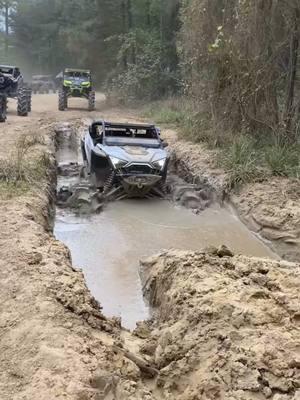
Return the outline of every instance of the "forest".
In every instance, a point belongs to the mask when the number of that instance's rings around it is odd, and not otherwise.
[[[92,68],[98,86],[125,102],[136,100],[151,103],[151,113],[162,121],[179,123],[190,138],[196,141],[204,141],[211,146],[223,147],[233,143],[229,150],[235,164],[246,164],[245,179],[256,173],[257,156],[270,164],[274,174],[298,176],[300,115],[300,2],[295,0],[51,0],[1,0],[0,6],[3,17],[0,54],[3,62],[14,54],[34,73],[58,73],[64,66],[87,67]],[[260,150],[265,143],[271,146],[270,153],[262,156]]]

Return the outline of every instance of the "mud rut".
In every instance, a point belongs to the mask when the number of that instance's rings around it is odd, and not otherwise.
[[[171,162],[167,184],[168,192],[164,198],[116,201],[105,203],[98,196],[87,180],[80,177],[82,162],[80,151],[80,139],[88,126],[89,120],[85,119],[75,126],[67,122],[58,124],[55,129],[57,137],[58,185],[58,201],[54,234],[71,249],[73,264],[83,270],[89,289],[103,307],[105,314],[111,317],[120,317],[125,328],[134,329],[137,322],[149,318],[152,312],[144,302],[139,271],[139,260],[156,253],[163,249],[175,248],[196,250],[211,245],[219,246],[224,244],[236,251],[255,256],[267,256],[271,258],[276,257],[262,242],[245,228],[228,208],[220,204],[220,200],[214,190],[206,183],[189,184],[178,176],[175,165]]]

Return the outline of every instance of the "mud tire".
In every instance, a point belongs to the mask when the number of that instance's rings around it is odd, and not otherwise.
[[[4,99],[0,99],[0,123],[2,123],[6,121],[7,115],[7,99],[3,98]]]
[[[81,148],[82,157],[84,162],[88,161],[87,160],[87,157],[85,149],[85,145],[84,140],[81,140],[80,146]]]
[[[17,112],[18,116],[28,116],[28,96],[27,89],[23,88],[21,88],[18,93],[18,99]]]
[[[90,111],[94,111],[95,109],[95,101],[96,103],[95,96],[95,91],[91,91],[90,93],[89,91],[88,102],[88,110]]]
[[[90,175],[90,180],[92,187],[93,187],[98,190],[103,190],[103,187],[99,186],[95,172],[91,172]]]
[[[80,172],[79,174],[81,179],[87,180],[89,178],[89,174],[88,174],[86,165],[84,165],[80,168]]]
[[[59,111],[65,111],[65,110],[68,106],[68,102],[66,92],[65,94],[64,90],[60,90],[58,94],[59,102],[58,107]]]
[[[161,192],[162,192],[163,196],[166,196],[168,193],[169,192],[168,187],[166,183],[167,182],[162,182],[158,185],[160,186],[158,187]]]
[[[31,112],[32,108],[32,91],[31,89],[27,89],[27,106],[28,112]]]

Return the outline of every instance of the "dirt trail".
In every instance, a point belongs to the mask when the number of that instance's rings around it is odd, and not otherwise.
[[[22,134],[34,133],[45,138],[45,143],[34,146],[31,152],[39,154],[47,153],[50,160],[47,179],[39,187],[12,198],[0,197],[0,283],[0,400],[149,400],[178,399],[182,400],[247,399],[299,400],[299,326],[299,265],[251,259],[245,257],[221,258],[202,253],[173,253],[163,254],[147,262],[147,292],[159,312],[157,322],[150,326],[141,323],[134,336],[121,329],[117,320],[106,318],[87,288],[82,273],[72,267],[69,251],[52,236],[51,223],[56,174],[53,122],[94,117],[137,119],[131,110],[106,109],[101,96],[97,102],[98,111],[89,113],[83,108],[86,104],[80,100],[73,103],[74,108],[64,113],[56,111],[57,99],[55,95],[39,95],[33,97],[33,112],[29,118],[20,118],[10,109],[7,124],[0,124],[0,158],[8,157],[11,148]]]

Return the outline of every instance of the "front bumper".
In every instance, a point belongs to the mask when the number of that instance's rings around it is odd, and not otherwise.
[[[142,197],[148,194],[153,188],[157,186],[160,181],[162,180],[162,176],[145,174],[145,175],[140,174],[138,175],[124,176],[120,179],[120,183],[123,187],[126,193],[130,196]]]

